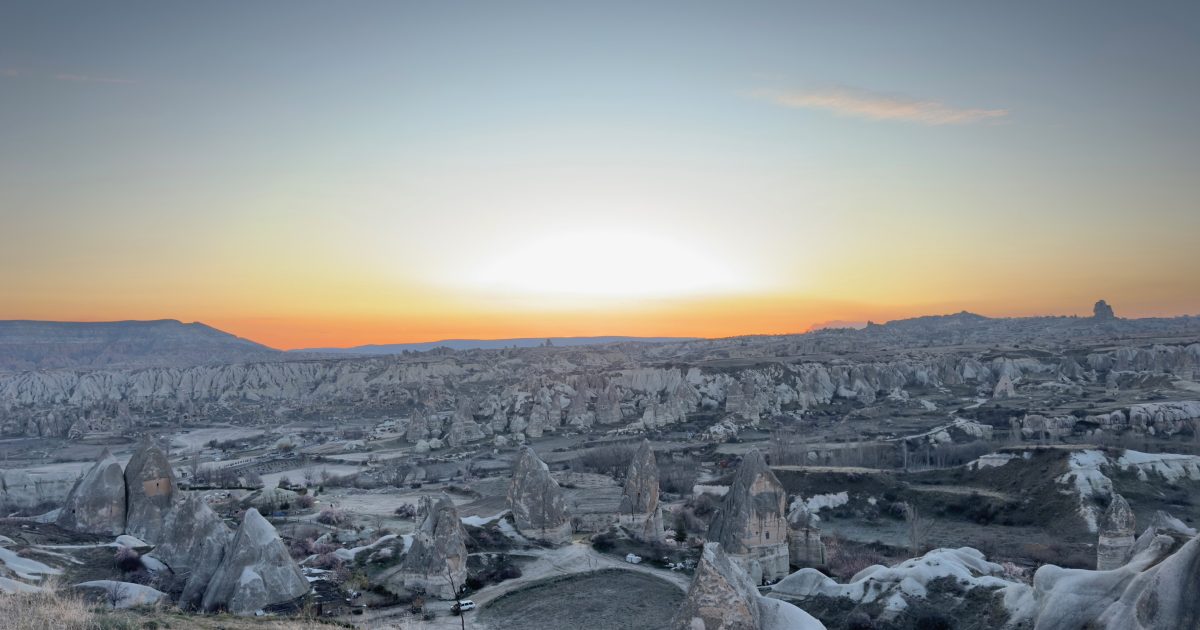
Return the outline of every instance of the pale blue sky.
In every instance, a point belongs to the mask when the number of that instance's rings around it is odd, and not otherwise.
[[[36,2],[6,2],[0,9],[0,258],[2,317],[86,313],[176,314],[191,304],[175,291],[206,295],[204,304],[240,304],[210,316],[248,316],[244,302],[268,284],[286,293],[315,282],[370,275],[359,289],[460,292],[460,280],[530,235],[587,232],[602,228],[695,243],[697,259],[724,253],[719,263],[749,291],[896,305],[896,260],[921,269],[918,304],[1021,302],[1027,310],[1059,308],[1064,283],[1069,303],[1099,291],[1150,312],[1200,308],[1197,281],[1179,273],[1195,256],[1181,253],[1199,234],[1200,3],[1045,2],[543,2]],[[130,282],[80,286],[78,267]],[[1010,286],[1013,274],[1042,278],[1031,296]],[[253,277],[221,284],[204,277],[205,270]],[[21,267],[42,258],[44,271],[31,281]],[[91,312],[98,290],[110,304]],[[87,295],[88,308],[63,296]]]

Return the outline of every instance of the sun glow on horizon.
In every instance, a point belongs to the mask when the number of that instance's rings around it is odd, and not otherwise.
[[[721,257],[720,251],[675,237],[632,229],[627,230],[577,228],[542,232],[478,260],[458,281],[470,289],[488,294],[510,295],[548,300],[673,298],[739,294],[763,288],[763,281]]]

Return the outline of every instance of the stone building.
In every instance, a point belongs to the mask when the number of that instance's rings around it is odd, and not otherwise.
[[[707,533],[707,541],[720,543],[732,560],[744,568],[756,585],[775,581],[789,574],[788,522],[786,516],[786,493],[781,483],[767,465],[763,456],[756,448],[745,455],[734,476],[733,481]]]

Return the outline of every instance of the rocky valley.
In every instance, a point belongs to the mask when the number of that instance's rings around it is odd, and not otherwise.
[[[368,628],[548,628],[587,623],[596,628],[1014,628],[1195,628],[1200,474],[1200,318],[1120,319],[1098,304],[1095,316],[997,319],[962,313],[794,335],[453,349],[333,356],[276,352],[215,331],[197,336],[164,323],[172,337],[138,343],[99,327],[0,326],[0,590],[15,594],[74,588],[124,620],[174,614],[192,620],[266,616],[283,626],[332,621]]]

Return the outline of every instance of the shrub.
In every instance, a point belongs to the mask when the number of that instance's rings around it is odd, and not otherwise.
[[[612,550],[616,544],[616,536],[611,530],[592,536],[592,542],[593,546],[597,551],[606,552]]]
[[[130,547],[122,546],[118,546],[114,554],[114,561],[117,567],[124,572],[133,572],[143,568],[143,566],[140,555],[137,551]]]
[[[314,497],[310,495],[303,495],[296,498],[296,507],[303,509],[308,509],[314,507],[316,501]]]
[[[847,616],[845,624],[846,630],[874,630],[875,626],[874,622],[869,615],[861,611],[852,613]]]
[[[334,508],[327,508],[322,510],[316,518],[316,522],[335,527],[341,527],[350,523],[350,516],[345,511]]]
[[[405,519],[415,519],[417,515],[417,510],[415,505],[410,503],[406,503],[397,507],[394,512],[397,517]]]
[[[887,565],[887,560],[881,553],[867,546],[846,541],[830,536],[826,541],[826,557],[830,573],[836,577],[848,579],[867,567],[878,564]]]

